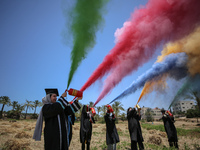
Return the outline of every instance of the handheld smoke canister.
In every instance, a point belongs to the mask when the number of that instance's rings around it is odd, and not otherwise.
[[[111,114],[113,112],[113,108],[109,105],[107,105],[109,104],[105,105]]]

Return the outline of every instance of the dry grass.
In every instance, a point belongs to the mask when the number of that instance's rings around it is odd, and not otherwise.
[[[42,135],[41,141],[34,141],[32,138],[36,122],[36,120],[29,121],[23,120],[15,122],[11,122],[4,120],[0,120],[0,149],[15,150],[25,149],[26,150],[44,150],[44,140]],[[147,129],[143,127],[143,124],[141,124],[143,137],[144,137],[144,141],[145,149],[149,150],[150,149],[165,149],[165,150],[169,147],[166,133],[162,131],[155,129]],[[106,140],[106,125],[104,124],[97,123],[93,125],[93,129],[91,145],[91,150],[98,150],[107,149]],[[120,150],[130,149],[130,139],[128,129],[128,125],[127,120],[123,122],[119,122],[119,124],[116,124],[117,130],[119,135],[120,141],[117,145],[117,149]],[[179,140],[179,146],[181,150],[189,148],[192,150],[198,148],[200,144],[198,136],[188,136],[182,135],[184,136],[178,136]],[[69,150],[80,150],[81,146],[79,134],[80,134],[80,122],[73,124],[73,136]],[[175,127],[183,129],[190,129],[199,128],[196,122],[181,120],[177,120],[175,123]],[[163,125],[163,122],[155,122],[148,125],[152,125],[150,126],[157,125]],[[195,134],[200,134],[199,132]]]

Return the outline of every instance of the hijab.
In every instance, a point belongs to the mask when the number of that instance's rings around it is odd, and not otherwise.
[[[43,113],[41,108],[41,110],[37,120],[34,133],[33,138],[34,139],[36,140],[34,141],[40,141],[41,139],[42,130],[43,126]],[[51,100],[50,96],[51,98],[51,94],[47,94],[45,98],[44,96],[42,99],[43,105],[48,104],[52,104]]]

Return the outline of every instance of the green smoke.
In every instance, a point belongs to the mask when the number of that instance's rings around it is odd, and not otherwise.
[[[103,7],[107,2],[109,0],[77,0],[76,7],[72,10],[71,14],[72,16],[71,31],[73,35],[73,48],[71,54],[71,60],[72,62],[69,74],[67,88],[68,88],[72,80],[74,74],[81,62],[86,56],[89,50],[95,45],[95,41],[96,37],[95,34],[100,28],[103,24],[103,19],[102,15],[103,11]]]
[[[184,97],[189,93],[187,92],[191,92],[191,90],[199,90],[200,88],[200,75],[197,75],[193,77],[192,76],[188,77],[187,78],[184,84],[183,85],[178,91],[173,100],[168,109],[170,109],[180,98]]]

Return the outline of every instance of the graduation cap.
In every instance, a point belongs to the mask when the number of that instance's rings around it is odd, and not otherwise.
[[[163,109],[162,107],[161,112],[165,112],[164,107]]]
[[[59,96],[58,90],[56,89],[45,89],[46,94],[57,94],[55,95]]]

